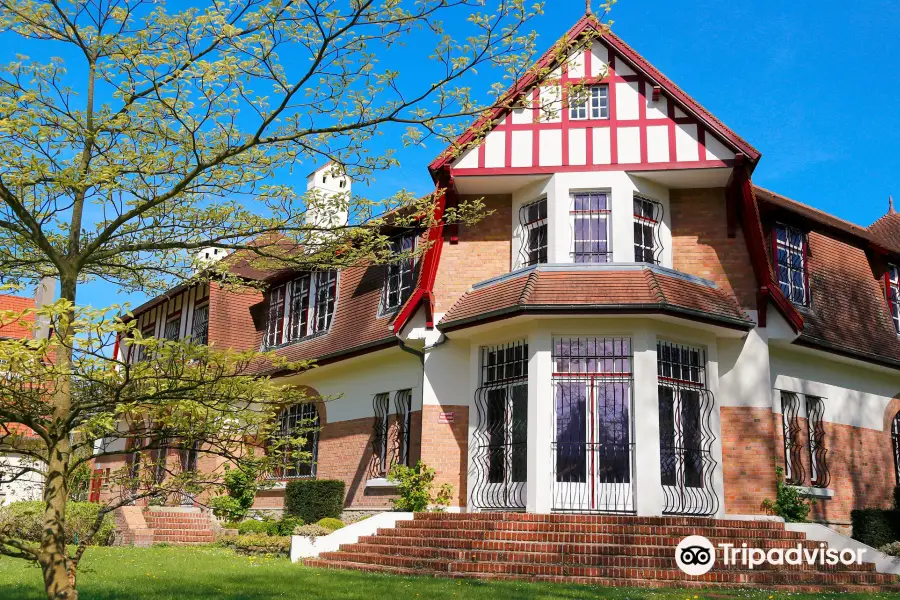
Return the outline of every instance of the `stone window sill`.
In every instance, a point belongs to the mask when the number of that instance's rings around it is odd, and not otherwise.
[[[366,488],[397,488],[397,483],[389,481],[385,478],[374,478],[366,481]]]
[[[835,490],[828,488],[820,488],[808,486],[790,486],[797,490],[800,495],[808,497],[816,498],[829,499],[835,497]]]

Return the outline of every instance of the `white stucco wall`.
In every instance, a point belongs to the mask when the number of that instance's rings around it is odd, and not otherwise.
[[[4,505],[19,501],[41,500],[43,488],[43,478],[37,473],[26,473],[15,481],[8,483],[0,483],[0,505]],[[23,467],[34,463],[26,457],[15,454],[3,456],[0,467],[4,480]]]

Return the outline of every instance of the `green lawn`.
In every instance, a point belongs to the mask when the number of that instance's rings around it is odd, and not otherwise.
[[[314,570],[290,563],[286,559],[246,557],[221,548],[155,548],[145,549],[123,548],[89,549],[80,572],[81,600],[106,599],[148,600],[223,599],[314,598],[324,600],[445,600],[462,599],[485,600],[587,600],[596,598],[626,600],[683,600],[723,598],[744,598],[761,600],[786,598],[812,600],[823,595],[775,594],[758,591],[735,592],[662,591],[519,583],[492,583],[364,574],[347,571]],[[21,561],[0,556],[0,600],[23,600],[43,597],[39,570]],[[835,595],[842,598],[890,598],[900,600],[900,594],[858,595]]]

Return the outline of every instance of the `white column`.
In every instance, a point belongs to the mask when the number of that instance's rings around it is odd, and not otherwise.
[[[528,416],[526,510],[532,513],[550,513],[552,508],[551,446],[553,434],[551,424],[552,397],[551,380],[551,351],[552,339],[549,333],[534,331],[528,336],[529,350],[528,377]]]
[[[660,471],[660,442],[657,373],[656,339],[654,334],[645,328],[635,332],[633,339],[634,365],[634,413],[632,417],[634,423],[635,459],[635,499],[637,514],[643,516],[653,516],[662,514],[664,503]]]

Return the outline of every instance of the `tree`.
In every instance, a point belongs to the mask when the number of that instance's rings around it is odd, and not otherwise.
[[[36,561],[42,569],[48,598],[77,598],[75,570],[91,536],[86,534],[74,554],[67,554],[63,532],[70,476],[84,465],[96,440],[113,436],[144,452],[201,447],[239,464],[269,434],[273,406],[304,399],[301,393],[253,376],[249,365],[275,357],[144,338],[115,306],[95,311],[78,305],[79,288],[97,278],[129,290],[156,292],[180,281],[219,280],[233,285],[225,263],[196,273],[192,253],[209,245],[231,250],[271,268],[317,269],[394,260],[379,213],[402,204],[406,209],[389,213],[394,227],[434,225],[433,195],[419,200],[401,192],[384,203],[348,195],[327,198],[294,190],[288,176],[298,166],[327,160],[360,182],[398,164],[393,152],[374,153],[370,142],[386,134],[405,144],[453,140],[461,120],[481,114],[484,106],[470,95],[467,80],[479,68],[497,68],[515,79],[529,62],[535,35],[523,29],[542,6],[526,7],[523,0],[208,0],[205,6],[170,11],[158,0],[0,0],[0,33],[48,59],[20,56],[0,69],[0,274],[22,284],[44,276],[59,277],[60,301],[37,312],[54,325],[51,339],[0,343],[9,374],[0,387],[0,423],[26,425],[40,440],[39,448],[22,447],[20,429],[7,425],[0,454],[19,445],[46,479],[43,536],[37,545],[0,534],[0,553]],[[159,481],[137,468],[119,475],[128,493],[105,509],[148,495],[162,495],[204,485],[192,471],[169,473]],[[431,65],[423,71],[404,74],[379,60],[406,56],[412,50]],[[134,365],[117,359],[109,351],[116,338],[148,357]],[[464,222],[478,216],[476,202],[441,217]],[[346,227],[329,217],[350,213]],[[444,21],[464,23],[451,33]]]

